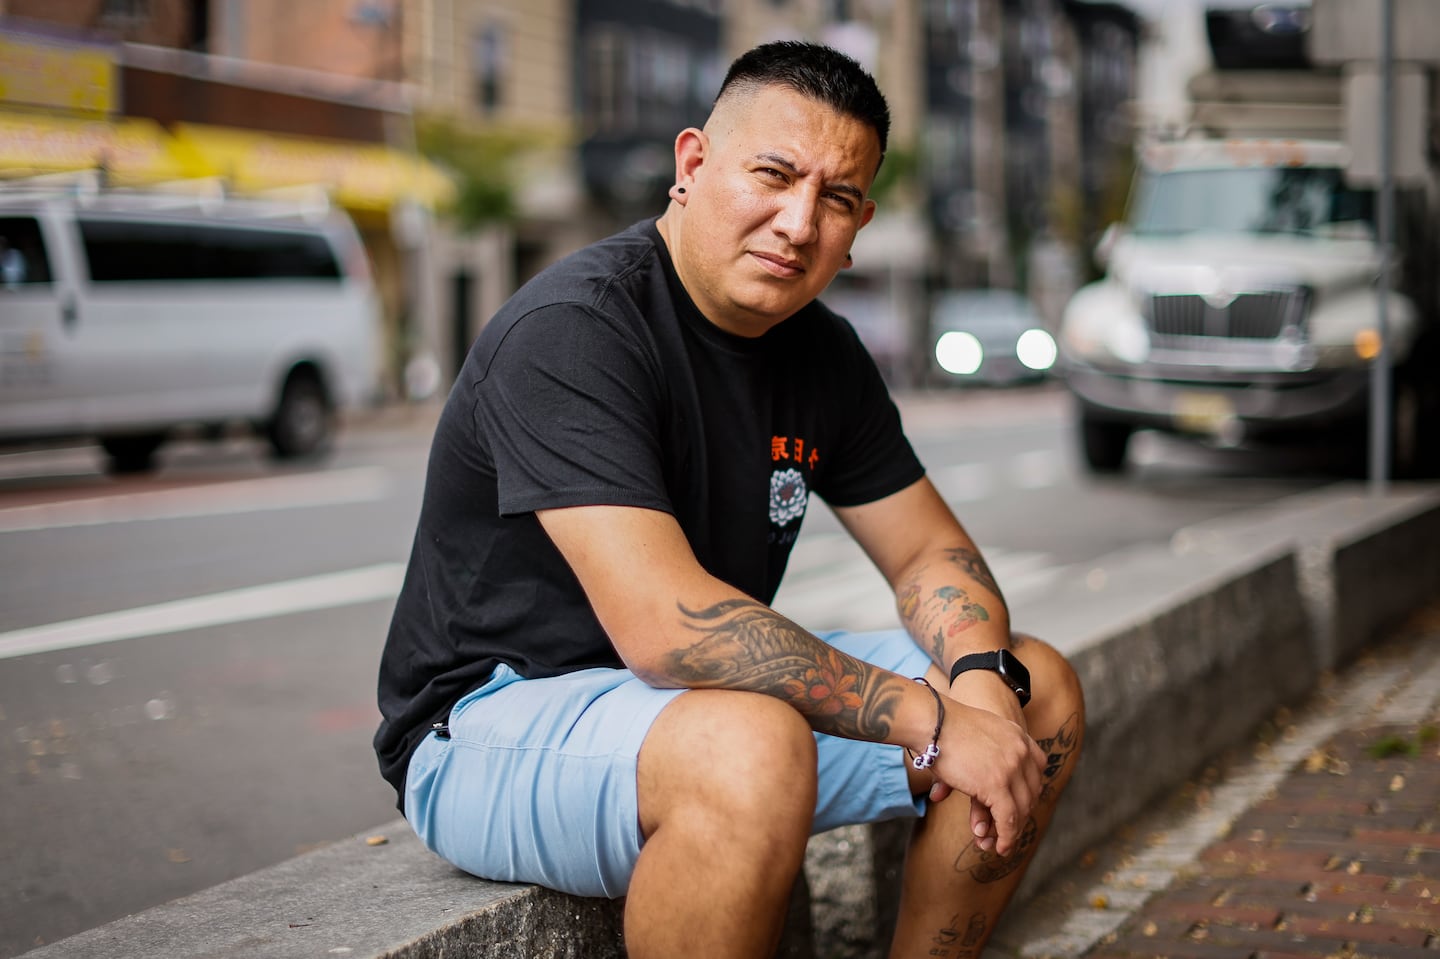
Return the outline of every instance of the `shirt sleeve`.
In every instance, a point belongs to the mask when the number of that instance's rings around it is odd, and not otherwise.
[[[841,372],[830,393],[841,427],[837,432],[839,446],[816,491],[832,506],[854,506],[878,500],[904,489],[924,476],[925,470],[903,430],[901,418],[878,367],[849,324],[836,318],[843,328],[837,352],[842,359],[831,368]]]
[[[653,352],[634,329],[579,304],[559,304],[532,311],[514,320],[493,345],[484,374],[477,383],[474,418],[480,442],[492,450],[501,516],[515,515],[540,509],[584,505],[638,506],[673,512],[666,492],[661,461],[661,411],[667,408]]]

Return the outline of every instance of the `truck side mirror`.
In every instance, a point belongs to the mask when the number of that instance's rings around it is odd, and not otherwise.
[[[1111,222],[1103,231],[1094,248],[1094,258],[1101,267],[1108,267],[1114,248],[1122,235],[1123,229],[1121,223]]]

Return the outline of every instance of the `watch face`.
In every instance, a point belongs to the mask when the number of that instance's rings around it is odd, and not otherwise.
[[[1020,698],[1022,706],[1026,705],[1031,697],[1030,688],[1030,678],[1028,670],[1009,650],[999,650],[997,667],[1000,674],[1008,680],[1014,690]]]

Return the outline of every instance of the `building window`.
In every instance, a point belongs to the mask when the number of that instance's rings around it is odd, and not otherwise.
[[[703,121],[713,89],[720,84],[714,73],[715,58],[675,35],[608,24],[591,27],[584,41],[584,86],[582,94],[587,132],[592,135],[651,133],[668,139],[674,130]]]
[[[487,24],[476,34],[473,45],[472,60],[476,104],[484,113],[494,113],[499,111],[503,103],[505,76],[507,72],[507,38],[504,28],[497,24]]]
[[[151,16],[149,0],[103,0],[98,14],[98,27],[123,33],[126,31],[138,28],[146,24]]]

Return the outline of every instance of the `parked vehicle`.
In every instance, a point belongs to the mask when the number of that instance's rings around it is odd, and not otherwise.
[[[947,290],[936,295],[931,310],[931,340],[936,364],[948,377],[960,382],[999,385],[1038,381],[1048,376],[1057,356],[1056,344],[1032,303],[1018,292],[1004,289]]]
[[[1220,446],[1317,440],[1346,446],[1354,463],[1365,462],[1373,365],[1380,343],[1378,279],[1383,261],[1375,223],[1376,191],[1351,185],[1346,174],[1348,151],[1336,127],[1330,140],[1295,138],[1279,124],[1340,115],[1341,70],[1303,69],[1204,73],[1191,81],[1191,95],[1202,125],[1198,136],[1143,145],[1126,220],[1109,228],[1099,250],[1107,271],[1103,279],[1080,289],[1065,307],[1059,331],[1062,376],[1077,400],[1079,441],[1085,463],[1098,474],[1123,470],[1131,433],[1144,427],[1193,436]],[[1436,278],[1440,257],[1435,196],[1421,186],[1403,191],[1397,201],[1397,262],[1386,297],[1387,352],[1393,367],[1391,471],[1411,475],[1433,470],[1437,447],[1432,431],[1440,401],[1440,309]],[[1216,63],[1250,62],[1233,48]],[[1229,10],[1211,20],[1213,27],[1235,19]]]
[[[9,191],[0,191],[0,444],[80,437],[98,439],[116,471],[148,470],[157,450],[176,429],[192,425],[217,433],[233,422],[247,423],[265,437],[277,458],[305,457],[323,451],[331,441],[338,411],[374,400],[379,380],[379,306],[363,248],[349,219],[334,212],[312,217],[271,205],[145,194]]]

